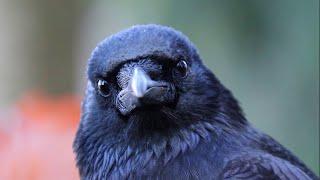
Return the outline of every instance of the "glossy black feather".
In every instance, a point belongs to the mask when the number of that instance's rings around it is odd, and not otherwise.
[[[208,68],[204,66],[195,48],[185,36],[171,28],[155,25],[144,25],[133,27],[108,38],[98,45],[88,62],[88,84],[82,107],[82,113],[80,125],[74,143],[74,149],[81,179],[224,179],[318,179],[308,168],[290,152],[270,137],[254,129],[246,120],[237,102],[229,90],[222,85]],[[128,116],[121,115],[116,107],[116,97],[118,92],[128,84],[132,69],[136,65],[142,66],[152,78],[167,81],[174,85],[176,97],[174,103],[153,107],[142,107]],[[188,76],[180,79],[173,78],[169,72],[180,59],[186,61],[189,67]],[[106,79],[110,84],[111,96],[102,98],[97,92],[96,81],[100,78]]]

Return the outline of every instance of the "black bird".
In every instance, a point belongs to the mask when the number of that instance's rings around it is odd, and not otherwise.
[[[238,103],[229,90],[225,88],[207,67],[202,62],[193,44],[181,33],[171,28],[158,25],[139,25],[120,32],[104,40],[95,48],[88,62],[88,81],[86,93],[82,106],[82,113],[80,125],[73,144],[81,179],[253,179],[319,179],[316,175],[293,154],[269,136],[264,134],[253,128],[244,116]]]

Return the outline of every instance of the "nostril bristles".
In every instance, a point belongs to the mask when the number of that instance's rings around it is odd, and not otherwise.
[[[119,98],[124,98],[122,97],[126,94],[123,94],[123,93],[119,95]]]

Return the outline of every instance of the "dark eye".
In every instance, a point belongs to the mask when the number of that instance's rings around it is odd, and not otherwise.
[[[176,77],[186,77],[188,71],[188,67],[187,63],[183,60],[179,61],[176,65],[176,66],[173,70],[173,76]]]
[[[108,84],[109,83],[105,80],[100,79],[99,81],[98,79],[97,85],[99,93],[104,97],[108,97],[110,94],[110,90]]]

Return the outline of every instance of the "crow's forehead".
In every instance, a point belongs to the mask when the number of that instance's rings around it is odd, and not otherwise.
[[[120,32],[105,39],[96,47],[91,56],[89,66],[92,65],[96,67],[99,66],[103,66],[106,74],[111,71],[119,65],[124,63],[129,60],[151,57],[159,57],[164,60],[169,60],[176,61],[183,58],[183,59],[187,60],[191,58],[196,54],[196,50],[190,41],[181,33],[171,28],[163,26],[157,25],[141,25],[137,26],[134,26],[126,30]]]

